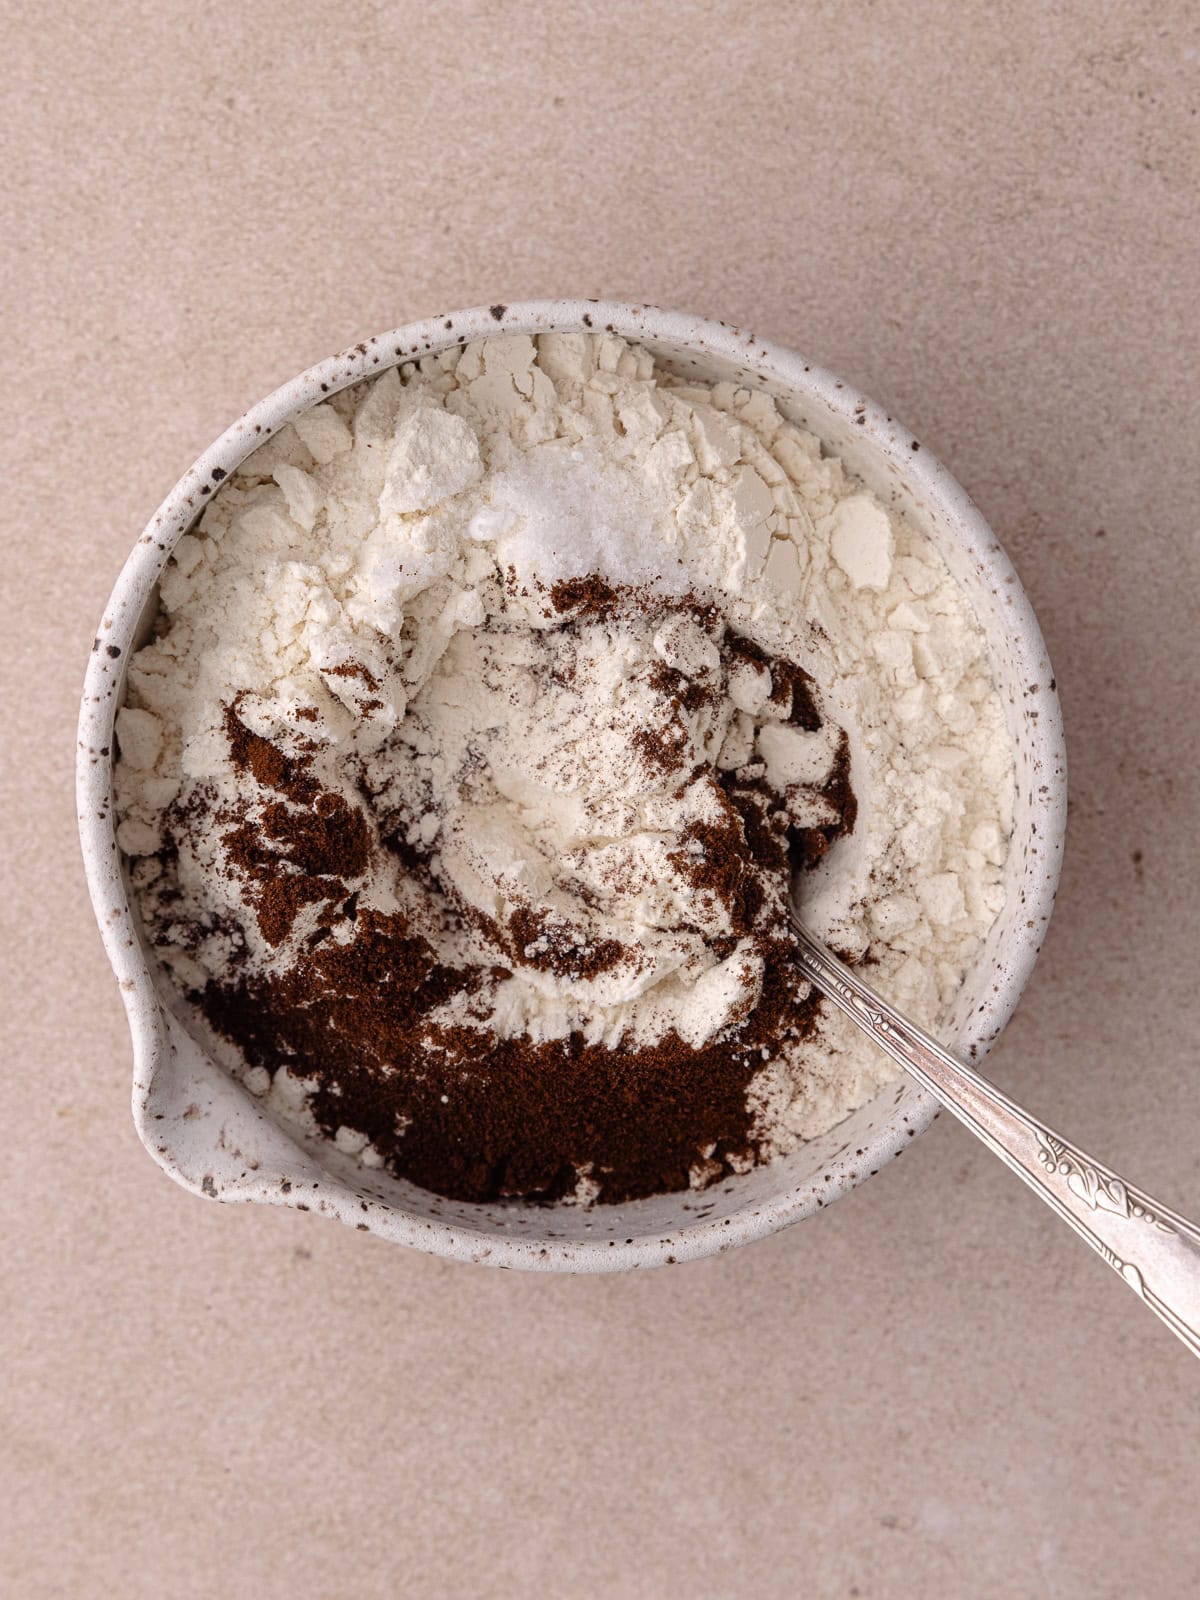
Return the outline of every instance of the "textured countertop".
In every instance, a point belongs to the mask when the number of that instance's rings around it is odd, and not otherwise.
[[[318,357],[411,317],[495,299],[569,293],[653,301],[745,323],[834,369],[903,418],[968,486],[1013,556],[1042,619],[1065,706],[1074,796],[1060,904],[1033,983],[991,1062],[1004,1086],[1170,1203],[1200,1214],[1198,908],[1200,485],[1200,27],[1190,4],[706,4],[183,5],[172,0],[39,7],[9,0],[1,252],[5,309],[4,541],[3,988],[8,1035],[0,1272],[0,1590],[15,1597],[613,1596],[1185,1596],[1200,1565],[1200,1367],[966,1132],[943,1119],[898,1162],[819,1218],[722,1259],[627,1278],[535,1279],[430,1260],[293,1212],[205,1204],[171,1185],[138,1146],[129,1116],[130,1042],[85,894],[73,825],[73,727],[84,659],[112,580],[151,509],[193,458],[246,404]]]

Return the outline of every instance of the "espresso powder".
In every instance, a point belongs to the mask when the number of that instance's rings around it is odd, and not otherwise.
[[[599,1202],[634,1200],[747,1168],[757,1155],[746,1089],[765,1059],[812,1031],[821,1002],[799,975],[786,916],[786,889],[792,867],[816,862],[856,818],[844,743],[823,793],[837,819],[822,828],[797,829],[758,769],[713,773],[719,820],[693,822],[683,832],[671,863],[697,894],[723,906],[732,933],[712,943],[715,957],[726,960],[747,936],[765,971],[757,1001],[713,1039],[695,1047],[670,1029],[651,1045],[611,1048],[578,1034],[538,1042],[437,1019],[452,998],[465,1007],[483,986],[511,976],[508,967],[448,967],[402,915],[358,907],[346,884],[365,871],[371,847],[366,814],[313,781],[302,737],[289,754],[247,729],[234,702],[224,717],[231,760],[272,797],[225,819],[229,869],[245,881],[263,935],[273,947],[284,941],[303,907],[320,903],[318,922],[294,963],[281,973],[253,972],[237,961],[193,996],[212,1026],[238,1046],[249,1065],[288,1071],[311,1084],[308,1107],[325,1133],[347,1126],[366,1136],[392,1172],[446,1197],[479,1202],[512,1195],[551,1202],[574,1193],[583,1175]],[[591,941],[570,925],[518,905],[503,926],[487,923],[488,940],[511,961],[582,982],[631,956],[618,941]],[[721,644],[727,661],[747,661],[770,674],[772,700],[788,722],[812,732],[822,725],[811,682],[801,668],[728,633]],[[641,731],[647,757],[660,745],[667,767],[680,732],[670,713],[694,708],[704,688],[667,665],[653,669],[666,708],[661,723]],[[565,627],[625,605],[646,603],[594,581],[558,586],[551,600]],[[399,870],[436,893],[426,852],[385,833],[383,843]],[[461,905],[446,912],[464,928],[488,920]]]

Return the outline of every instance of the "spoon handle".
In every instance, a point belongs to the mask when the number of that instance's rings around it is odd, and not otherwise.
[[[1194,1224],[1127,1183],[1124,1179],[1039,1122],[974,1071],[954,1058],[872,989],[809,934],[792,913],[800,943],[799,964],[813,984],[974,1133],[1094,1249],[1195,1354],[1200,1355],[1200,1232]]]

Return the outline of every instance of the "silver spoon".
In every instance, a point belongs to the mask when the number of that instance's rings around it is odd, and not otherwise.
[[[793,907],[791,917],[800,941],[799,964],[812,983],[992,1150],[1065,1221],[1072,1226],[1196,1355],[1200,1355],[1200,1229],[1136,1188],[1043,1125],[972,1069],[955,1059],[834,956],[803,926]]]

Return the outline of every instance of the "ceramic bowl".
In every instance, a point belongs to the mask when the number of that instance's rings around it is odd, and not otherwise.
[[[1005,905],[940,1032],[945,1044],[973,1062],[984,1056],[1012,1013],[1041,947],[1057,885],[1065,820],[1065,762],[1058,697],[1042,637],[1027,597],[998,541],[957,482],[901,424],[831,375],[743,329],[645,306],[561,299],[493,306],[440,315],[370,339],[308,370],[256,405],[207,449],[162,503],[128,559],[101,619],[89,664],[79,726],[77,789],[83,853],[95,911],[128,1014],[134,1053],[133,1110],[137,1129],[151,1155],[180,1185],[215,1199],[277,1204],[327,1215],[390,1240],[446,1256],[509,1267],[559,1271],[621,1270],[677,1262],[729,1249],[813,1214],[873,1174],[932,1122],[937,1104],[906,1079],[893,1083],[830,1132],[791,1154],[699,1193],[672,1194],[614,1207],[547,1206],[517,1202],[470,1204],[443,1199],[385,1174],[366,1171],[326,1143],[303,1143],[279,1125],[190,1035],[186,1015],[142,939],[116,839],[112,800],[114,715],[122,699],[127,660],[145,636],[157,602],[156,581],[176,541],[195,521],[220,483],[249,453],[304,409],[391,366],[489,335],[608,329],[647,347],[681,373],[705,380],[732,379],[770,392],[786,416],[817,435],[881,500],[903,512],[933,541],[976,612],[1003,700],[1016,759],[1015,830],[1006,868]]]

